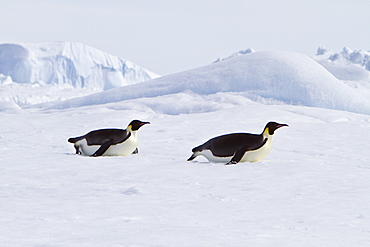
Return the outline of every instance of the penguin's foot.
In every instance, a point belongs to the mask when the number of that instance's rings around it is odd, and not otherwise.
[[[74,146],[74,147],[76,151],[75,153],[78,155],[82,155],[82,153],[79,148],[79,146],[75,145]]]
[[[225,164],[226,165],[234,165],[238,163],[239,162],[233,161],[231,161]]]

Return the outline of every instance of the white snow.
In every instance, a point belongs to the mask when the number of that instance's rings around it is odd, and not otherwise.
[[[8,107],[0,112],[0,162],[2,170],[0,174],[0,246],[227,246],[279,246],[295,247],[328,246],[370,246],[370,155],[367,149],[370,126],[369,101],[354,89],[337,79],[309,57],[291,52],[254,52],[200,68],[87,96],[26,109]],[[243,163],[233,166],[211,163],[200,157],[194,162],[186,162],[192,148],[217,135],[234,132],[260,133],[268,121],[276,121],[291,126],[276,131],[272,151],[263,161],[255,163]],[[93,158],[74,155],[74,148],[66,139],[99,128],[124,128],[133,118],[152,122],[139,130],[139,154],[125,157],[103,157]]]
[[[256,52],[241,56],[235,57],[203,67],[159,78],[154,80],[115,89],[88,96],[54,104],[52,108],[78,107],[86,105],[99,104],[148,97],[154,97],[185,92],[190,92],[201,95],[210,95],[220,92],[233,92],[241,94],[245,97],[260,102],[270,102],[328,108],[370,114],[370,101],[355,90],[336,78],[323,67],[312,59],[307,56],[298,53],[274,51],[275,52]]]
[[[317,52],[317,54],[312,58],[319,63],[324,67],[337,78],[343,81],[344,83],[353,88],[360,94],[370,99],[370,51],[358,50],[352,50],[346,47],[344,47],[342,52],[336,53],[323,47],[320,47]]]
[[[78,91],[80,96],[90,94],[94,91],[96,92],[149,80],[159,76],[129,61],[117,57],[80,43],[72,42],[46,42],[44,43],[6,44],[0,44],[0,101],[9,101],[22,106],[45,102],[71,98],[70,95]],[[54,91],[62,91],[58,94],[63,97],[55,95]],[[14,95],[7,95],[4,91],[9,92]]]
[[[105,90],[119,86],[123,86],[151,79],[158,76],[130,62],[83,44],[74,42],[44,42],[46,43],[0,44],[0,73],[11,77],[13,81],[20,83],[32,83],[60,85],[68,84],[78,88],[85,88],[97,90]]]
[[[341,53],[335,53],[323,47],[320,47],[317,52],[317,53],[313,58],[322,65],[330,72],[336,77],[341,80],[350,81],[365,81],[370,82],[370,51],[362,51],[364,50],[354,51],[345,47]]]
[[[237,51],[239,52],[234,53],[231,55],[225,58],[219,58],[214,62],[218,62],[228,59],[235,57],[241,56],[251,53],[255,52],[256,51],[250,48],[246,48],[248,49]]]

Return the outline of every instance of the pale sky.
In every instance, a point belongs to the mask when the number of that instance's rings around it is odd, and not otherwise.
[[[226,57],[238,51],[251,48],[257,51],[268,50],[281,50],[297,52],[314,56],[319,45],[338,52],[345,46],[355,50],[370,50],[370,0],[189,0],[183,1],[169,0],[0,0],[0,43],[66,41],[80,42],[133,62],[145,68],[161,75],[174,73],[209,64],[219,57]]]

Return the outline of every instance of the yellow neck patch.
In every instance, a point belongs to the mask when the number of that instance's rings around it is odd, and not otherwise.
[[[264,130],[263,135],[267,137],[267,136],[271,136],[269,132],[269,128],[268,127]]]

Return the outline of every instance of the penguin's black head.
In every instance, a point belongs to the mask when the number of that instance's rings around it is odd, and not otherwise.
[[[287,124],[281,124],[274,122],[269,122],[265,127],[264,132],[268,131],[267,132],[270,134],[268,135],[273,135],[275,130],[276,130],[281,127],[288,126]]]
[[[135,120],[131,121],[128,127],[128,129],[131,129],[132,131],[136,131],[141,127],[144,125],[149,124],[151,123],[147,122],[143,122],[139,120]]]

